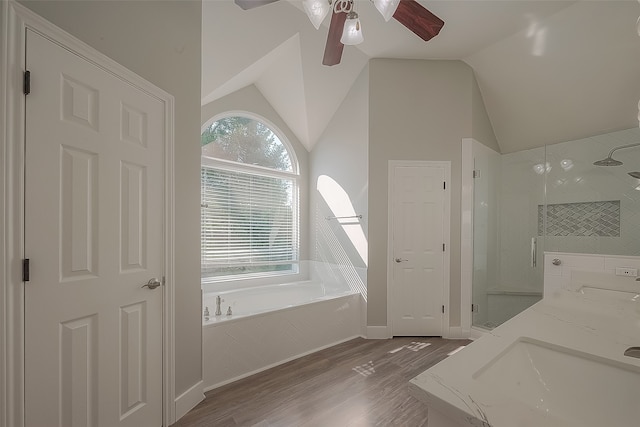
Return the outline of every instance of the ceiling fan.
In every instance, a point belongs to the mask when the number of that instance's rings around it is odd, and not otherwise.
[[[332,15],[322,65],[332,66],[340,63],[343,50],[345,44],[357,44],[363,41],[359,20],[354,8],[354,0],[302,0],[305,11],[317,29],[328,12],[332,9]],[[371,0],[387,22],[392,17],[425,41],[437,36],[445,22],[439,18],[421,5],[415,0]],[[234,2],[244,10],[251,9],[273,3],[279,0],[234,0]]]

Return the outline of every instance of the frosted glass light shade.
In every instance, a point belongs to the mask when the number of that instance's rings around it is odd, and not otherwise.
[[[304,0],[303,5],[304,9],[310,20],[316,29],[318,29],[324,19],[327,15],[331,9],[330,5],[328,0]]]
[[[385,21],[389,21],[393,16],[399,4],[400,0],[373,0],[374,5],[381,14],[384,17]]]
[[[364,39],[363,37],[361,25],[358,16],[355,12],[350,12],[348,15],[344,25],[343,32],[340,41],[342,43],[345,45],[356,45],[362,43]]]

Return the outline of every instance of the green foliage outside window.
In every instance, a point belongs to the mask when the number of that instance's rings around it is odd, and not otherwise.
[[[272,130],[260,121],[244,117],[227,117],[213,123],[201,134],[202,155],[209,157],[233,161],[251,165],[256,165],[282,171],[292,171],[292,166],[289,154],[286,148]]]

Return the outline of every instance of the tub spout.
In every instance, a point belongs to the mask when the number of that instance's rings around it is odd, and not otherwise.
[[[222,299],[219,295],[217,296],[216,297],[216,307],[215,316],[221,316],[222,314],[221,309],[221,305]]]

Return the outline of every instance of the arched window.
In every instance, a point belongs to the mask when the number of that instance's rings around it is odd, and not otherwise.
[[[264,120],[242,115],[233,115],[217,119],[204,127],[201,137],[201,268],[203,282],[244,277],[251,277],[298,272],[298,212],[297,163],[293,152],[279,132],[271,125],[267,125]]]

